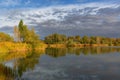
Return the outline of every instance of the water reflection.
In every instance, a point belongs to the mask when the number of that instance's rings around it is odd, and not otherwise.
[[[28,56],[25,58],[24,58],[17,60],[15,67],[15,69],[16,69],[18,73],[18,77],[21,77],[24,71],[25,72],[28,70],[33,70],[35,66],[35,65],[39,63],[39,60],[38,60],[40,56],[41,55],[35,54],[37,53],[32,53],[32,54]]]
[[[43,52],[39,51],[36,52],[32,51],[34,52],[19,53],[11,53],[4,58],[4,63],[2,64],[1,62],[0,67],[0,80],[25,80],[23,79],[22,78],[23,73],[27,71],[32,70],[34,69],[35,65],[39,63],[39,59],[42,54],[45,54]],[[12,67],[11,65],[12,63]]]
[[[0,80],[14,80],[15,79],[14,76],[14,71],[10,68],[2,64],[0,64]]]
[[[45,53],[48,55],[56,58],[61,56],[65,56],[67,52],[67,49],[65,48],[47,48]]]
[[[62,80],[66,78],[66,80],[91,80],[93,79],[102,80],[102,77],[98,77],[97,78],[98,74],[107,78],[109,78],[107,74],[113,75],[114,78],[115,74],[118,80],[120,79],[118,76],[120,75],[119,72],[120,69],[117,67],[120,67],[120,64],[118,64],[120,61],[117,60],[120,59],[116,56],[115,55],[116,61],[113,59],[113,63],[111,59],[110,61],[111,56],[108,55],[107,57],[91,57],[93,58],[85,57],[80,57],[82,55],[86,56],[89,55],[99,55],[97,56],[104,54],[116,53],[120,52],[120,48],[116,47],[98,47],[92,48],[93,47],[89,48],[51,48],[47,48],[45,52],[40,52],[42,51],[24,53],[20,54],[21,53],[12,53],[6,56],[4,59],[5,62],[0,64],[0,80]],[[72,56],[74,57],[68,57],[66,56],[73,55],[79,56],[78,57]],[[110,74],[110,71],[112,71],[112,74]],[[112,62],[110,62],[108,63],[107,60]],[[55,59],[59,57],[61,58],[57,59]],[[100,58],[100,60],[96,60],[99,58]],[[32,77],[28,75],[33,75]],[[65,57],[63,57],[64,55]],[[113,58],[115,57],[111,57]],[[119,62],[116,62],[117,61]],[[107,76],[104,76],[105,75]]]
[[[89,47],[87,48],[47,48],[45,53],[50,56],[57,58],[58,57],[66,56],[66,54],[71,54],[78,55],[79,57],[80,54],[87,55],[91,55],[104,54],[111,53],[120,52],[120,48],[118,47]]]

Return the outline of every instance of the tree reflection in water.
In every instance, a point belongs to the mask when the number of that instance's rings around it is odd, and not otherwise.
[[[0,64],[0,80],[14,80],[15,79],[14,75],[14,71],[10,68],[2,64]]]
[[[11,68],[2,64],[0,64],[0,80],[25,80],[22,77],[22,75],[25,74],[23,73],[28,71],[30,70],[34,70],[36,64],[37,65],[39,62],[40,64],[39,60],[41,55],[45,53],[45,54],[55,58],[62,57],[68,55],[73,55],[80,56],[81,54],[86,55],[91,55],[104,54],[118,52],[120,52],[120,48],[112,47],[94,47],[96,48],[89,47],[91,48],[47,48],[45,52],[33,52],[35,51],[28,53],[23,53],[27,55],[22,58],[21,56],[19,59],[16,59],[15,57],[15,60],[13,64],[14,64],[13,67],[14,68]],[[9,56],[9,61],[10,59],[11,58],[11,60],[14,58],[13,55],[12,53],[12,57],[10,57]],[[8,60],[8,57],[6,57],[7,58]],[[17,55],[18,57],[18,54]]]
[[[67,49],[65,48],[47,48],[45,53],[48,55],[56,58],[61,56],[65,56],[67,52]]]
[[[13,68],[6,66],[2,64],[0,64],[0,80],[25,80],[23,79],[22,78],[23,73],[29,70],[33,70],[36,64],[40,63],[39,62],[40,55],[44,54],[41,52],[33,52],[35,51],[28,53],[23,53],[26,54],[26,57],[20,58],[21,59],[16,59],[16,56],[12,57],[14,56],[10,57],[9,60],[10,60],[11,57],[11,61],[12,60],[14,60],[13,65],[14,63]],[[12,54],[14,54],[13,52]]]
[[[18,73],[17,77],[20,78],[22,77],[23,73],[27,71],[32,70],[34,69],[35,65],[39,63],[39,59],[41,54],[44,54],[40,52],[41,53],[37,52],[34,52],[34,51],[30,53],[29,52],[29,56],[28,54],[26,58],[24,58],[17,60],[15,67],[14,65],[14,70],[15,68]]]
[[[88,47],[84,48],[47,48],[45,53],[50,56],[57,58],[58,57],[66,56],[66,54],[71,54],[74,55],[72,54],[79,56],[80,54],[87,55],[91,55],[104,54],[109,53],[120,52],[120,48],[114,47]]]

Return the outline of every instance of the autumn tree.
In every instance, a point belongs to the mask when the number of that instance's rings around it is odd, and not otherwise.
[[[16,40],[21,42],[30,43],[32,44],[39,41],[39,37],[35,32],[34,28],[30,30],[29,28],[28,30],[28,26],[23,23],[23,20],[20,20],[20,21],[17,28],[17,26],[14,27],[14,36]]]
[[[0,42],[7,41],[13,41],[13,37],[10,36],[10,35],[3,32],[0,32]]]
[[[34,43],[39,42],[39,35],[36,34],[34,28],[30,29],[32,30],[27,30],[24,38],[24,42],[30,43]]]

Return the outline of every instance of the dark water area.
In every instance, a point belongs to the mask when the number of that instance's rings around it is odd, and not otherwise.
[[[65,48],[59,49],[51,48],[47,48],[45,52],[40,54],[36,53],[38,52],[33,52],[26,57],[25,58],[15,59],[1,63],[0,66],[0,80],[120,80],[120,48],[116,47],[97,47],[95,48]]]

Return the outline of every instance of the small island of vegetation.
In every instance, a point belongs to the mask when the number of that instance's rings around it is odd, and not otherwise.
[[[73,36],[67,36],[63,34],[59,34],[57,33],[51,34],[45,37],[44,40],[40,40],[40,36],[37,34],[35,32],[34,28],[30,29],[28,29],[27,25],[24,24],[22,19],[19,23],[17,27],[16,25],[13,30],[14,30],[14,35],[13,37],[8,34],[4,33],[5,32],[0,32],[0,53],[6,52],[5,53],[11,52],[24,51],[39,50],[43,50],[48,47],[57,48],[75,47],[79,47],[79,48],[84,47],[88,47],[105,46],[119,46],[120,44],[120,38],[111,38],[107,37],[93,36],[86,36],[80,37],[79,35]]]

